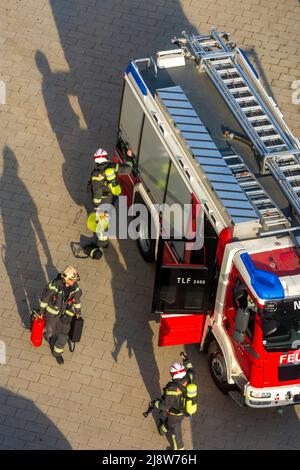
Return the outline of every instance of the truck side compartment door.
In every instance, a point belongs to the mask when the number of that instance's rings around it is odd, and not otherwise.
[[[207,252],[205,255],[205,261],[202,265],[189,263],[179,262],[175,257],[175,253],[181,251],[183,262],[185,257],[183,252],[186,247],[187,242],[181,240],[174,242],[160,239],[159,243],[153,300],[152,311],[161,315],[160,320],[159,346],[166,346],[180,344],[188,344],[201,342],[203,329],[206,316],[210,311],[212,298],[212,294],[215,284],[215,264]],[[205,252],[205,247],[201,249]],[[195,252],[193,256],[198,256]]]

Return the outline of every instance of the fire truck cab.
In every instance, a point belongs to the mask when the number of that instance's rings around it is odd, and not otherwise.
[[[117,158],[123,162],[126,148],[130,147],[136,159],[132,175],[122,177],[122,186],[130,204],[138,202],[146,206],[149,212],[149,221],[156,226],[156,237],[151,237],[141,222],[139,229],[139,248],[145,261],[156,261],[156,270],[152,310],[160,315],[159,346],[199,343],[201,351],[206,351],[213,380],[224,393],[228,393],[238,402],[253,407],[267,407],[300,403],[300,259],[299,255],[300,183],[300,144],[290,131],[273,99],[267,94],[255,70],[243,51],[230,41],[228,32],[218,33],[213,27],[209,35],[191,36],[183,32],[181,37],[173,38],[173,49],[157,52],[156,57],[131,60],[126,70],[119,122]],[[159,205],[174,203],[190,208],[187,225],[202,231],[202,245],[193,250],[194,239],[176,237],[178,221],[172,219],[172,238],[163,238],[161,226],[165,216]]]

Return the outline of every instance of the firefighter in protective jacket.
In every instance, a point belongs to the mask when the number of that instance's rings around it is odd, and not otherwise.
[[[94,210],[99,227],[97,231],[98,245],[104,247],[108,246],[108,238],[104,232],[107,232],[109,227],[109,217],[106,217],[106,211],[101,210],[101,204],[114,204],[122,190],[118,179],[118,175],[127,175],[132,171],[133,163],[132,159],[133,157],[132,152],[129,148],[126,153],[127,158],[126,163],[119,164],[108,160],[108,154],[105,149],[99,148],[93,156],[95,167],[90,176],[88,187],[92,193],[92,201]],[[101,227],[104,223],[105,228]]]
[[[121,193],[121,187],[117,179],[118,174],[123,175],[129,174],[132,170],[133,163],[131,159],[132,157],[132,151],[127,149],[127,159],[126,163],[119,164],[108,160],[108,153],[103,149],[99,148],[93,156],[95,167],[90,176],[89,185],[92,192],[92,199],[94,210],[97,211],[102,203],[113,203]]]
[[[154,407],[160,411],[160,419],[158,424],[159,432],[162,435],[169,433],[172,444],[172,450],[184,450],[184,445],[182,437],[181,425],[185,415],[184,408],[182,404],[182,388],[193,382],[194,373],[192,364],[185,353],[181,353],[183,360],[183,364],[175,363],[170,367],[170,372],[172,379],[164,388],[163,394],[161,398],[154,401]]]
[[[40,301],[40,312],[46,317],[46,324],[44,334],[45,340],[50,343],[51,338],[53,338],[53,344],[51,343],[51,347],[52,353],[59,364],[63,364],[64,360],[62,354],[67,341],[70,328],[71,320],[74,315],[81,316],[81,298],[82,292],[77,283],[80,279],[76,269],[69,265],[63,272],[59,274],[54,280],[50,282],[43,292]]]

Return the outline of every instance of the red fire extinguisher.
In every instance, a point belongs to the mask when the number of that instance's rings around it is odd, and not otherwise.
[[[35,311],[33,311],[32,331],[31,334],[31,342],[34,347],[40,347],[42,344],[44,327],[45,325],[45,320],[44,316]]]

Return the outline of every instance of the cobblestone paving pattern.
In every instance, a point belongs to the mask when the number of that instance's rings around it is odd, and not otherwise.
[[[2,230],[0,234],[1,259],[0,264],[1,295],[0,330],[7,349],[7,365],[0,365],[0,449],[165,449],[167,442],[157,432],[153,418],[144,419],[142,414],[150,399],[156,397],[168,379],[168,368],[183,347],[157,348],[158,324],[150,313],[154,271],[153,265],[146,265],[139,254],[134,241],[114,241],[101,261],[73,259],[69,242],[78,242],[82,236],[89,236],[85,223],[86,182],[91,168],[91,154],[99,145],[113,151],[115,140],[123,71],[129,59],[147,56],[170,45],[170,38],[183,30],[208,32],[212,24],[231,33],[233,39],[248,52],[269,92],[279,105],[291,129],[300,137],[300,105],[292,104],[292,83],[299,78],[300,47],[299,43],[300,5],[296,0],[151,0],[8,0],[2,4],[0,23],[0,79],[6,83],[6,105],[0,105],[0,123],[1,164],[0,195]],[[195,365],[200,394],[199,412],[193,421],[184,422],[184,437],[187,449],[299,449],[299,407],[288,408],[281,417],[273,410],[241,409],[216,389],[209,375],[206,356],[190,345],[187,349]],[[66,351],[64,366],[59,366],[51,356],[47,344],[35,350],[30,345],[28,331],[21,326],[28,321],[28,308],[34,305],[47,280],[68,263],[75,263],[80,273],[83,292],[84,336],[73,355]]]

